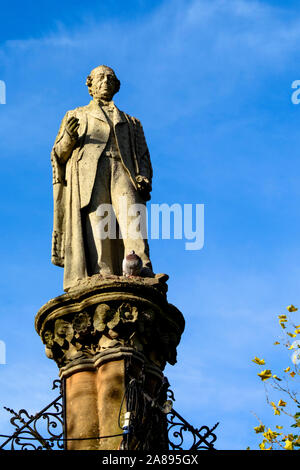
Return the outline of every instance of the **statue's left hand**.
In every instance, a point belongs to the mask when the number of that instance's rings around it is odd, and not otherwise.
[[[142,198],[146,201],[150,200],[151,197],[150,194],[152,187],[151,183],[148,178],[142,175],[138,175],[136,176],[137,188]]]

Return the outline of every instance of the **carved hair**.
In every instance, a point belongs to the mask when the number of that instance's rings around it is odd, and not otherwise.
[[[95,74],[98,70],[102,70],[104,69],[109,71],[112,72],[115,78],[115,89],[114,94],[118,92],[120,88],[120,82],[115,74],[114,70],[109,67],[104,65],[100,65],[92,70],[88,76],[87,75],[86,83],[90,95],[93,96],[92,91],[92,86],[93,78]]]

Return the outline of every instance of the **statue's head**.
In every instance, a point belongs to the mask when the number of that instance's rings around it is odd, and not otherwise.
[[[100,65],[92,70],[88,76],[86,82],[87,87],[88,85],[89,94],[95,99],[110,101],[113,97],[120,89],[120,82],[116,76],[113,70],[109,67],[104,65]]]

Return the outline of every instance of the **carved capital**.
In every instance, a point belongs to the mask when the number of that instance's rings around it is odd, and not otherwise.
[[[50,301],[40,309],[36,317],[36,329],[46,347],[46,355],[50,358],[55,360],[60,369],[82,363],[86,367],[92,367],[101,357],[108,356],[103,353],[110,351],[118,351],[118,355],[130,351],[143,355],[147,362],[163,370],[167,361],[171,364],[176,364],[177,347],[184,329],[184,318],[177,308],[167,302],[166,295],[166,289],[159,279],[130,279],[119,277],[105,279],[93,275],[93,282],[89,281],[89,285],[82,285],[65,294]]]

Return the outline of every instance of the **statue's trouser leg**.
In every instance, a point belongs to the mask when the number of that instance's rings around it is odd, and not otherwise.
[[[152,268],[149,256],[149,247],[147,239],[146,208],[145,203],[134,187],[123,165],[121,160],[103,155],[100,158],[90,203],[87,209],[85,218],[86,246],[89,271],[89,275],[98,273],[105,274],[121,274],[120,267],[123,256],[133,250],[141,257],[144,266]],[[114,231],[116,225],[115,216],[123,239],[119,240],[119,234]],[[111,232],[107,237],[108,221],[111,217]],[[109,217],[106,208],[111,211]],[[140,219],[137,212],[141,212]],[[124,245],[124,250],[119,248]]]
[[[105,205],[111,205],[110,190],[110,163],[109,158],[103,155],[99,160],[95,181],[90,203],[86,211],[85,221],[86,247],[87,254],[89,275],[100,273],[103,274],[109,274],[114,273],[113,256],[112,251],[111,240],[102,233],[101,228],[101,221],[105,219],[107,215],[105,211]]]
[[[143,266],[146,266],[152,269],[151,263],[149,257],[149,247],[147,237],[147,225],[146,206],[145,202],[134,187],[121,161],[117,159],[111,159],[111,198],[112,204],[120,229],[123,238],[125,255],[134,250],[136,254],[140,256],[143,262]]]

